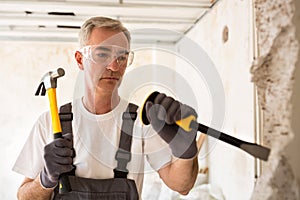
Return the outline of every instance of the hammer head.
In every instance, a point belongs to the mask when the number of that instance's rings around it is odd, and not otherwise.
[[[50,88],[56,88],[57,86],[57,78],[64,76],[65,72],[64,69],[60,68],[59,68],[56,70],[50,71],[45,74],[42,78],[39,86],[35,94],[37,97],[40,93],[43,97],[46,93],[46,89],[47,90]]]

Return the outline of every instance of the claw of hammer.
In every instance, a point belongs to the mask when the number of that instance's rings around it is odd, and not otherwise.
[[[45,96],[46,92],[49,88],[56,88],[57,86],[57,78],[64,76],[65,72],[64,69],[60,68],[56,69],[58,70],[51,71],[47,73],[42,77],[40,85],[39,85],[37,90],[35,94],[35,96],[42,95],[40,96]]]
[[[38,95],[45,96],[46,95],[46,91],[45,86],[43,82],[42,81],[38,87],[37,92],[36,90],[35,96],[40,96]]]

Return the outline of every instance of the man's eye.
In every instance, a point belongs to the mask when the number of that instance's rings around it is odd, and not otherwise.
[[[96,53],[96,56],[100,58],[107,58],[110,56],[106,53],[102,53],[98,52],[100,53]]]
[[[128,58],[124,55],[120,55],[122,56],[118,56],[118,60],[123,61],[127,59]]]

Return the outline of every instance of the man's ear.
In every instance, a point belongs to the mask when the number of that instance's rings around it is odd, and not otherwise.
[[[81,52],[77,51],[75,53],[75,58],[77,62],[77,64],[80,70],[83,70],[84,69],[83,62],[83,57]]]

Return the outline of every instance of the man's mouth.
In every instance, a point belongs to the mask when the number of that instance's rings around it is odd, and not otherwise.
[[[119,78],[115,77],[104,77],[100,78],[100,80],[119,80]]]

